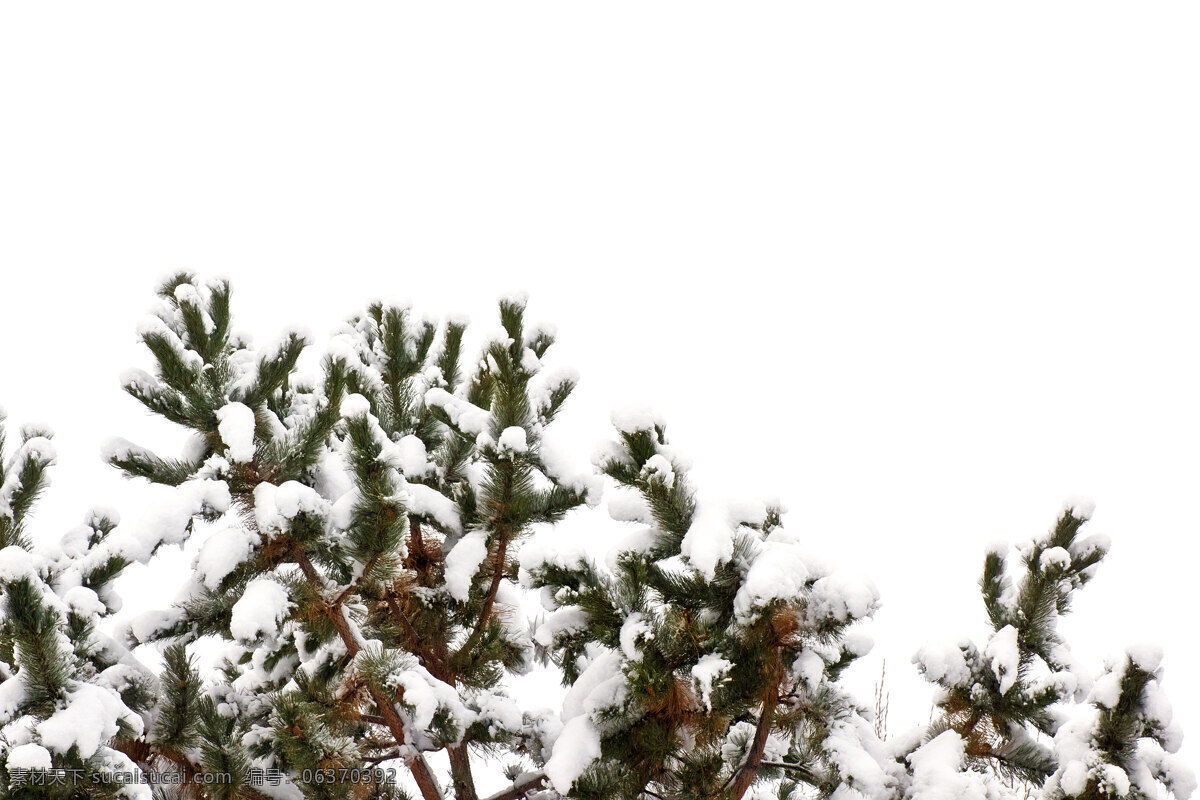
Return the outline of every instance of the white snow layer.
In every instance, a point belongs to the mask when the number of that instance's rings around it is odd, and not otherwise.
[[[641,660],[642,654],[639,643],[653,638],[652,630],[644,615],[638,612],[629,615],[623,624],[619,634],[620,647],[626,659],[633,661]]]
[[[340,409],[343,416],[349,418],[356,417],[368,414],[370,410],[370,405],[368,400],[363,395],[356,393],[346,395],[342,400]]]
[[[1069,566],[1071,559],[1070,554],[1065,548],[1059,547],[1054,547],[1046,550],[1041,554],[1039,566],[1041,570],[1056,569],[1060,570]]]
[[[259,537],[251,532],[239,527],[231,527],[217,531],[205,543],[196,558],[195,565],[197,576],[209,590],[217,590],[222,580],[226,577],[253,552],[254,547],[259,543]]]
[[[647,480],[659,482],[668,489],[673,488],[676,480],[674,466],[667,457],[660,453],[656,453],[648,459],[641,471],[641,475]]]
[[[555,742],[545,768],[546,774],[555,790],[563,794],[568,793],[573,783],[600,755],[601,735],[593,720],[594,712],[617,705],[624,701],[626,680],[621,670],[622,654],[615,651],[605,651],[596,657],[571,688],[563,701],[562,718],[565,724],[561,733]]]
[[[714,688],[724,681],[727,673],[732,668],[733,664],[718,653],[704,655],[691,669],[691,674],[705,709],[712,710],[711,699]]]
[[[465,434],[476,436],[487,431],[490,418],[490,412],[451,394],[443,389],[437,388],[432,388],[425,393],[425,401],[427,405],[440,408],[446,413],[452,423]]]
[[[985,650],[985,655],[995,676],[999,682],[999,690],[1002,695],[1007,693],[1017,682],[1020,657],[1018,642],[1018,631],[1011,624],[992,635]]]
[[[423,441],[417,436],[410,434],[393,443],[389,441],[383,442],[383,451],[380,458],[387,464],[397,469],[406,477],[414,478],[426,476],[434,472],[437,467],[429,461],[426,447]]]
[[[601,754],[601,741],[600,734],[587,717],[579,716],[567,722],[555,743],[551,756],[545,766],[545,772],[553,788],[559,793],[564,795],[568,794],[575,781]]]
[[[287,481],[278,486],[264,482],[255,487],[254,494],[255,519],[260,531],[268,536],[274,533],[286,532],[291,520],[301,513],[324,515],[329,511],[329,503],[312,488],[296,481]]]
[[[445,557],[445,582],[447,590],[454,599],[464,602],[468,597],[474,576],[488,554],[486,531],[472,531],[461,538]]]
[[[988,793],[983,779],[979,773],[961,770],[964,757],[964,742],[960,735],[953,731],[946,731],[919,748],[909,756],[913,774],[911,796],[923,800],[986,800]]]
[[[37,725],[37,732],[42,745],[57,753],[65,754],[73,747],[78,748],[79,755],[87,760],[106,742],[118,733],[118,721],[124,721],[140,734],[142,727],[142,719],[127,708],[117,695],[108,689],[97,685],[84,683],[75,688],[68,696],[65,707]]]
[[[106,544],[93,550],[87,560],[106,559],[113,554],[123,555],[133,561],[144,563],[161,544],[179,544],[185,539],[194,516],[206,513],[222,513],[228,510],[231,500],[228,486],[222,481],[207,479],[192,479],[176,487],[150,486],[146,490],[151,499],[146,510],[130,530],[122,529],[115,531]]]
[[[947,686],[964,686],[972,679],[971,669],[964,656],[962,645],[930,643],[922,646],[912,660],[928,680]]]
[[[503,451],[515,454],[525,453],[528,449],[527,436],[525,429],[519,426],[510,426],[502,431],[499,438],[498,443],[499,448]]]
[[[238,463],[244,463],[254,460],[254,440],[255,418],[252,408],[238,402],[232,402],[217,410],[218,431],[227,448],[231,460]]]
[[[627,406],[613,411],[611,416],[612,424],[620,431],[627,434],[633,434],[643,431],[653,431],[656,426],[661,424],[661,419],[649,408],[642,406]]]
[[[412,513],[430,518],[443,528],[456,533],[463,529],[458,504],[432,487],[416,483],[406,483],[401,499]]]
[[[36,577],[37,573],[32,555],[23,548],[17,545],[10,545],[0,550],[0,581],[11,582],[27,577],[32,578]]]
[[[785,601],[801,597],[810,572],[808,563],[801,549],[792,541],[784,536],[773,534],[762,545],[734,598],[735,619],[741,624],[750,624],[762,610],[778,601]]]
[[[7,768],[11,772],[15,769],[42,770],[49,770],[52,766],[52,760],[50,752],[40,745],[32,743],[27,743],[15,747],[7,754],[6,761]]]
[[[268,578],[259,578],[249,583],[244,591],[242,596],[232,608],[230,632],[236,639],[243,641],[252,641],[263,635],[272,636],[277,635],[280,622],[285,619],[292,605],[285,588],[278,583]]]

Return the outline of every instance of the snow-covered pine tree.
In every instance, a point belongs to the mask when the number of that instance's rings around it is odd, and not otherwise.
[[[523,299],[502,300],[499,327],[488,335],[470,376],[459,365],[464,325],[451,320],[440,332],[405,309],[375,305],[334,338],[319,381],[301,380],[295,368],[304,340],[295,334],[261,355],[230,333],[227,285],[204,287],[183,274],[162,287],[162,308],[140,331],[158,364],[156,375],[130,374],[126,389],[158,414],[193,430],[195,444],[184,456],[164,458],[122,441],[110,448],[110,460],[131,475],[179,488],[210,480],[224,482],[242,521],[213,535],[198,555],[196,577],[169,613],[143,617],[130,629],[130,644],[224,635],[241,644],[226,666],[227,683],[208,689],[228,720],[217,736],[226,751],[218,760],[285,771],[294,776],[318,767],[355,768],[389,756],[404,758],[427,799],[440,791],[425,754],[446,749],[455,798],[476,798],[470,751],[504,747],[546,766],[552,787],[582,797],[639,796],[653,787],[678,797],[742,797],[754,782],[782,777],[819,785],[884,786],[883,769],[857,755],[870,745],[867,721],[835,682],[838,673],[868,646],[861,635],[842,638],[849,624],[870,614],[877,599],[873,589],[829,572],[780,527],[778,509],[758,508],[744,519],[698,513],[692,490],[660,427],[622,425],[623,451],[601,464],[603,472],[641,496],[653,548],[621,553],[615,573],[579,562],[580,575],[556,577],[625,599],[579,630],[539,633],[568,680],[625,680],[621,708],[592,709],[593,697],[550,747],[546,722],[525,717],[501,688],[505,670],[524,670],[533,656],[527,630],[507,624],[502,609],[517,605],[517,543],[533,525],[552,522],[585,500],[589,483],[544,456],[539,440],[575,384],[572,372],[543,370],[541,360],[554,340],[546,330],[525,328]],[[610,749],[594,766],[581,759],[602,727]],[[530,561],[529,585],[549,587],[557,575]],[[534,770],[516,788],[537,788],[547,781]],[[305,787],[312,794],[336,796],[338,789]],[[554,603],[575,605],[559,591]]]
[[[685,462],[667,442],[664,424],[646,411],[629,411],[613,417],[620,439],[599,451],[597,466],[619,486],[608,497],[613,517],[639,526],[602,565],[545,537],[521,555],[528,585],[542,588],[553,611],[536,633],[540,643],[549,648],[571,688],[562,711],[565,724],[545,769],[554,789],[579,800],[618,798],[742,798],[755,785],[772,784],[785,799],[803,785],[829,797],[882,797],[888,786],[886,756],[861,708],[836,684],[840,672],[871,647],[868,638],[850,627],[869,616],[879,600],[873,586],[830,570],[803,549],[798,538],[782,529],[779,506],[746,503],[730,509],[700,499],[688,478]]]
[[[27,518],[54,455],[44,431],[29,427],[0,468],[0,797],[214,800],[389,799],[478,800],[477,778],[505,760],[508,785],[489,800],[733,800],[737,798],[917,800],[1010,798],[1013,778],[1042,798],[1152,797],[1157,785],[1188,798],[1195,782],[1173,753],[1180,740],[1159,687],[1158,653],[1136,647],[1092,685],[1061,640],[1054,624],[1108,549],[1103,539],[1077,536],[1088,511],[1072,504],[1048,535],[1018,548],[1019,560],[990,552],[981,584],[993,631],[985,647],[923,648],[917,665],[943,689],[937,726],[880,742],[867,711],[840,686],[839,677],[871,644],[860,628],[879,602],[872,585],[828,568],[783,526],[779,505],[718,502],[694,485],[660,418],[641,410],[614,415],[617,439],[602,446],[591,470],[578,470],[546,435],[577,381],[572,371],[553,367],[552,333],[526,323],[523,297],[501,300],[498,327],[483,334],[479,356],[464,358],[465,321],[427,322],[407,308],[375,304],[335,333],[321,358],[298,331],[260,349],[231,328],[229,286],[179,274],[162,285],[154,314],[138,328],[155,367],[125,375],[125,389],[149,409],[191,434],[182,453],[164,456],[118,439],[106,449],[109,462],[149,484],[140,523],[118,527],[115,512],[96,512],[55,546],[32,543]],[[119,601],[112,584],[128,565],[150,562],[163,544],[186,545],[195,555],[193,574],[169,608],[142,613],[109,638]],[[568,690],[561,710],[528,708],[509,692],[515,675],[553,663]],[[127,649],[144,643],[161,648],[162,666],[152,675]],[[584,544],[568,543],[562,522],[569,514],[595,528]],[[33,784],[18,778],[45,769],[71,771],[69,781]],[[179,786],[124,782],[129,775],[174,774]],[[522,604],[539,598],[545,612],[531,630]],[[398,764],[409,773],[397,784],[376,767]],[[214,669],[210,655],[213,641],[225,647]]]
[[[541,748],[529,735],[538,728],[502,691],[503,672],[523,669],[533,657],[527,629],[507,624],[506,610],[515,602],[512,575],[516,544],[534,524],[552,522],[586,500],[587,482],[564,480],[539,459],[539,438],[573,388],[571,373],[544,371],[539,362],[554,340],[550,332],[526,326],[520,297],[500,302],[500,322],[468,377],[459,364],[464,325],[452,320],[441,331],[402,308],[375,305],[335,337],[316,381],[305,379],[296,366],[305,339],[295,333],[261,354],[230,333],[228,285],[203,286],[180,274],[160,290],[162,306],[140,334],[157,361],[156,374],[132,373],[125,388],[153,411],[192,430],[194,444],[185,455],[164,458],[123,441],[110,447],[110,461],[131,475],[178,488],[215,480],[227,485],[237,521],[210,537],[197,557],[195,577],[169,612],[140,618],[129,630],[131,643],[188,642],[204,635],[225,636],[239,647],[224,669],[227,680],[206,689],[220,716],[209,720],[201,766],[215,771],[227,764],[281,770],[294,779],[322,770],[355,771],[389,758],[405,761],[423,798],[443,796],[426,758],[429,752],[448,751],[454,797],[476,798],[471,750]],[[351,782],[294,781],[310,796],[339,797],[362,791]]]
[[[1177,753],[1183,734],[1173,721],[1171,708],[1160,687],[1162,653],[1156,646],[1129,647],[1122,657],[1110,662],[1094,684],[1087,704],[1058,729],[1054,743],[1059,766],[1047,783],[1047,799],[1078,798],[1082,800],[1106,800],[1113,797],[1148,800],[1162,796],[1160,786],[1177,798],[1189,798],[1196,788],[1196,778]]]
[[[961,797],[995,797],[1004,788],[941,769],[945,763],[992,771],[1010,786],[1043,787],[1045,798],[1157,798],[1154,782],[1158,778],[1179,798],[1189,797],[1195,785],[1189,770],[1171,756],[1180,744],[1181,733],[1170,726],[1171,710],[1158,685],[1160,655],[1154,647],[1135,648],[1095,683],[1073,656],[1058,630],[1058,618],[1069,611],[1074,593],[1092,578],[1111,546],[1104,535],[1079,536],[1093,509],[1088,501],[1069,502],[1051,530],[1018,546],[1014,565],[1007,544],[996,545],[986,555],[980,585],[992,632],[982,650],[967,639],[953,646],[926,646],[913,658],[921,673],[939,687],[940,718],[925,735],[921,747],[904,754],[912,787],[929,790],[955,788]]]
[[[1032,734],[1034,730],[1050,737],[1058,724],[1051,710],[1058,704],[1088,690],[1088,676],[1075,667],[1069,651],[1057,631],[1057,618],[1069,610],[1072,593],[1089,580],[1109,547],[1103,536],[1079,537],[1080,528],[1090,515],[1090,509],[1081,504],[1066,508],[1048,535],[1028,542],[1020,550],[1020,574],[1014,582],[1006,559],[1007,545],[999,544],[986,554],[981,584],[984,604],[993,630],[982,650],[968,640],[949,647],[925,646],[914,660],[926,678],[942,688],[938,705],[942,712],[941,727],[955,731],[964,740],[966,757],[982,765],[990,765],[1007,777],[1041,784],[1055,769],[1053,753]]]
[[[125,786],[121,775],[136,768],[125,747],[144,732],[143,712],[151,706],[157,693],[157,680],[118,643],[101,632],[101,622],[120,606],[110,583],[128,564],[113,545],[116,513],[99,510],[88,513],[86,523],[71,530],[55,545],[35,547],[26,529],[33,504],[46,485],[54,454],[49,430],[39,426],[22,427],[19,444],[9,455],[4,452],[4,414],[0,412],[0,651],[0,797],[148,797],[145,787]]]

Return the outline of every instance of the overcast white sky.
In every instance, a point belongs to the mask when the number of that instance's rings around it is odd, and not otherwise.
[[[1084,493],[1099,504],[1092,527],[1113,537],[1112,555],[1064,627],[1077,652],[1094,666],[1129,642],[1157,641],[1166,647],[1167,687],[1197,753],[1200,734],[1196,497],[1200,497],[1200,241],[1200,8],[1190,3],[635,4],[107,3],[0,6],[0,399],[13,421],[44,420],[56,428],[60,463],[38,529],[57,536],[95,502],[113,503],[135,518],[138,494],[98,461],[99,443],[116,434],[154,445],[174,439],[117,388],[118,372],[142,359],[133,332],[159,276],[179,267],[232,278],[240,323],[262,339],[295,322],[323,334],[370,298],[410,299],[432,314],[460,310],[489,323],[498,292],[527,288],[532,317],[558,322],[561,353],[584,377],[567,420],[586,457],[615,404],[647,402],[667,416],[673,441],[695,458],[697,480],[726,494],[778,495],[791,510],[786,520],[833,560],[872,575],[883,595],[875,652],[851,677],[867,700],[882,656],[888,658],[893,728],[927,720],[929,694],[908,661],[922,641],[984,634],[976,583],[985,543],[1030,536],[1050,526],[1064,498]],[[145,579],[139,589],[166,603],[174,588]]]

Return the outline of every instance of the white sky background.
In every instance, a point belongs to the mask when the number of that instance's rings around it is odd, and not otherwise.
[[[1073,648],[1093,666],[1128,642],[1157,641],[1166,647],[1167,689],[1191,739],[1185,750],[1200,753],[1196,579],[1200,456],[1200,335],[1197,221],[1200,210],[1200,8],[1185,3],[793,4],[315,4],[5,4],[0,10],[0,399],[14,423],[42,419],[55,427],[60,460],[37,530],[56,536],[101,501],[136,519],[139,490],[99,463],[100,442],[114,435],[169,448],[178,438],[118,389],[117,374],[144,359],[133,334],[159,276],[178,267],[233,279],[237,319],[261,341],[296,322],[322,336],[369,298],[410,299],[429,313],[464,311],[489,324],[498,292],[529,289],[531,318],[558,322],[561,356],[584,376],[566,421],[586,458],[615,404],[647,402],[666,415],[673,442],[694,457],[697,482],[726,494],[778,495],[791,510],[785,521],[836,562],[871,575],[883,595],[875,652],[849,676],[865,702],[886,655],[894,730],[927,720],[929,693],[908,660],[924,640],[983,635],[985,618],[976,583],[986,543],[1030,536],[1050,527],[1064,498],[1081,493],[1098,501],[1092,528],[1113,537],[1113,553],[1064,626]],[[166,568],[136,579],[145,602],[167,603],[178,582]]]

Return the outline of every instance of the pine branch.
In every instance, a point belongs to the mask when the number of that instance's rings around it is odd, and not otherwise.
[[[775,676],[770,679],[763,702],[753,741],[745,761],[731,779],[730,796],[733,800],[740,800],[753,783],[762,764],[765,748],[772,726],[779,700],[780,684],[781,679],[777,667]]]
[[[768,761],[763,761],[759,764],[761,768],[777,769],[795,773],[801,780],[810,785],[815,786],[819,785],[820,781],[820,777],[806,767],[800,764],[786,762]]]
[[[375,687],[368,687],[369,692],[396,744],[402,747],[408,743],[408,736],[403,722],[389,698]],[[425,800],[443,800],[442,794],[430,769],[423,756],[419,752],[408,759],[406,763],[412,773]],[[340,606],[334,607],[327,604],[325,612],[334,626],[346,649],[348,655],[352,658],[362,650],[359,641],[354,634]],[[292,543],[292,555],[313,590],[319,594],[323,591],[323,580],[300,545]]]
[[[179,750],[170,747],[148,742],[143,739],[131,740],[117,739],[111,743],[112,748],[128,757],[141,768],[144,773],[156,772],[155,761],[162,761],[172,766],[181,773],[182,779],[178,785],[185,796],[194,800],[206,800],[204,770]],[[249,800],[271,800],[270,796],[242,783],[238,787],[239,796]],[[239,781],[242,776],[229,776]]]
[[[455,654],[454,663],[462,663],[469,658],[482,637],[487,625],[491,620],[497,594],[504,574],[509,538],[502,526],[498,531],[497,551],[493,561],[492,573],[488,590],[472,631],[467,640]]]
[[[544,773],[540,772],[521,776],[509,787],[484,799],[488,800],[523,800],[529,793],[545,788],[547,779]]]
[[[161,679],[167,694],[156,721],[153,739],[156,746],[174,751],[185,751],[193,745],[197,736],[197,723],[200,701],[200,678],[183,644],[174,644],[164,650],[165,669]]]

